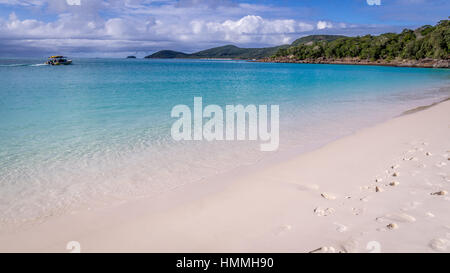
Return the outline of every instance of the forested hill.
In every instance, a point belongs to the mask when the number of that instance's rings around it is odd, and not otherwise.
[[[258,59],[268,57],[274,55],[279,49],[288,47],[288,45],[282,46],[273,47],[265,48],[240,48],[236,46],[232,45],[226,45],[228,46],[223,46],[209,49],[190,54],[174,51],[169,50],[165,50],[159,51],[144,58],[160,58],[164,59],[171,58],[190,58],[194,59],[205,58],[219,58],[242,59]]]
[[[149,56],[144,57],[147,58],[159,58],[163,59],[170,58],[188,58],[189,56],[190,55],[185,53],[169,50],[161,50]]]
[[[363,62],[369,64],[375,62],[382,64],[390,64],[394,65],[403,63],[412,65],[422,63],[420,66],[448,67],[450,42],[450,20],[443,20],[434,26],[428,25],[423,26],[415,30],[405,29],[401,34],[391,33],[387,33],[376,36],[368,35],[360,37],[341,37],[332,41],[323,40],[304,43],[281,49],[273,56],[263,61],[290,62],[327,63],[348,63]]]
[[[337,39],[346,37],[347,36],[339,35],[310,35],[308,36],[302,37],[298,39],[291,43],[291,47],[293,46],[297,46],[303,44],[310,44],[314,42],[323,41],[331,42]]]
[[[345,36],[329,35],[310,35],[296,40],[290,45],[283,45],[274,47],[260,48],[240,48],[236,46],[232,45],[228,45],[209,49],[190,54],[174,51],[169,50],[165,50],[159,51],[151,55],[144,57],[147,58],[160,58],[164,59],[171,58],[219,58],[242,59],[259,59],[268,57],[272,56],[277,53],[280,49],[284,49],[295,45],[306,43],[313,41],[330,41]]]
[[[244,59],[258,59],[274,55],[279,49],[288,47],[288,45],[282,46],[263,48],[240,48],[236,46],[232,45],[228,45],[226,46],[218,47],[210,49],[205,50],[191,54],[191,57],[196,58],[221,58]]]

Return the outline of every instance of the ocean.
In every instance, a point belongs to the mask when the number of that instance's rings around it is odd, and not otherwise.
[[[406,110],[450,97],[450,70],[441,69],[405,68],[371,66],[260,63],[242,61],[200,60],[93,59],[75,59],[72,66],[52,66],[40,65],[46,60],[0,59],[0,226],[44,220],[51,216],[67,213],[96,202],[115,202],[139,197],[156,195],[231,171],[238,167],[247,166],[287,154],[298,154],[316,149],[338,138],[399,115]],[[275,152],[260,151],[260,141],[173,141],[170,132],[174,119],[170,116],[173,106],[181,104],[193,106],[194,97],[202,97],[204,105],[280,105],[280,136],[279,149]]]

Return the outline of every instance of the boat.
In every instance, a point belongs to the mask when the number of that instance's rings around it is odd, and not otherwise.
[[[50,57],[49,57],[47,62],[46,63],[46,64],[51,65],[68,65],[72,64],[72,60],[70,60],[63,56],[52,56]]]

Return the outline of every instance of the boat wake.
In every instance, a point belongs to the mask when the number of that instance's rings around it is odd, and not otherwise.
[[[22,67],[29,66],[33,67],[44,66],[48,66],[48,64],[44,64],[40,63],[41,64],[0,64],[0,67]]]

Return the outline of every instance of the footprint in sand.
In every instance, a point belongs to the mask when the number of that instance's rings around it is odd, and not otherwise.
[[[292,226],[287,224],[285,225],[283,225],[277,228],[275,232],[276,235],[280,235],[291,230],[292,230]]]
[[[422,203],[421,202],[413,201],[414,202],[409,202],[405,204],[407,205],[400,210],[405,211],[413,210],[422,205]]]
[[[450,241],[446,239],[440,238],[436,238],[432,240],[431,240],[429,244],[429,245],[433,250],[438,251],[447,251],[450,245]]]
[[[441,168],[447,165],[447,163],[445,162],[440,162],[436,164],[436,168],[437,167]]]
[[[312,185],[297,185],[299,186],[297,188],[301,191],[315,191],[319,189],[319,186],[315,184],[310,184]]]
[[[362,208],[352,208],[352,213],[355,215],[360,215],[364,213],[364,209]]]
[[[321,193],[321,196],[326,199],[331,200],[335,200],[336,198],[337,197],[333,194],[329,193]]]
[[[331,215],[335,213],[335,209],[333,208],[324,208],[318,207],[314,209],[314,213],[318,216],[327,216]]]
[[[429,212],[428,211],[425,215],[430,218],[434,218],[435,216],[433,213]]]
[[[348,227],[347,229],[347,226],[340,224],[335,222],[334,225],[336,225],[336,229],[337,231],[342,233],[343,232],[347,231]]]
[[[369,197],[367,196],[360,198],[360,201],[364,202],[368,202],[369,201]]]
[[[446,182],[450,182],[450,176],[446,176],[448,175],[445,173],[437,173],[438,176],[442,176],[440,177],[446,181]]]
[[[382,222],[387,220],[392,221],[408,223],[412,223],[416,221],[416,219],[412,216],[405,213],[395,213],[393,214],[387,214],[381,217],[378,217],[377,220],[378,221]]]
[[[394,181],[390,183],[389,182],[389,186],[398,186],[400,183],[398,181]]]
[[[430,194],[432,195],[437,195],[441,196],[449,194],[448,193],[448,192],[444,190],[443,190],[436,192]]]
[[[330,246],[323,246],[325,247],[321,247],[311,251],[308,253],[336,253],[336,249],[334,247]]]
[[[388,228],[386,229],[393,230],[397,229],[400,227],[395,223],[391,223],[386,226]]]
[[[354,239],[349,239],[341,244],[341,248],[343,249],[343,252],[348,253],[353,253],[358,252],[359,246],[360,244],[358,240]]]

